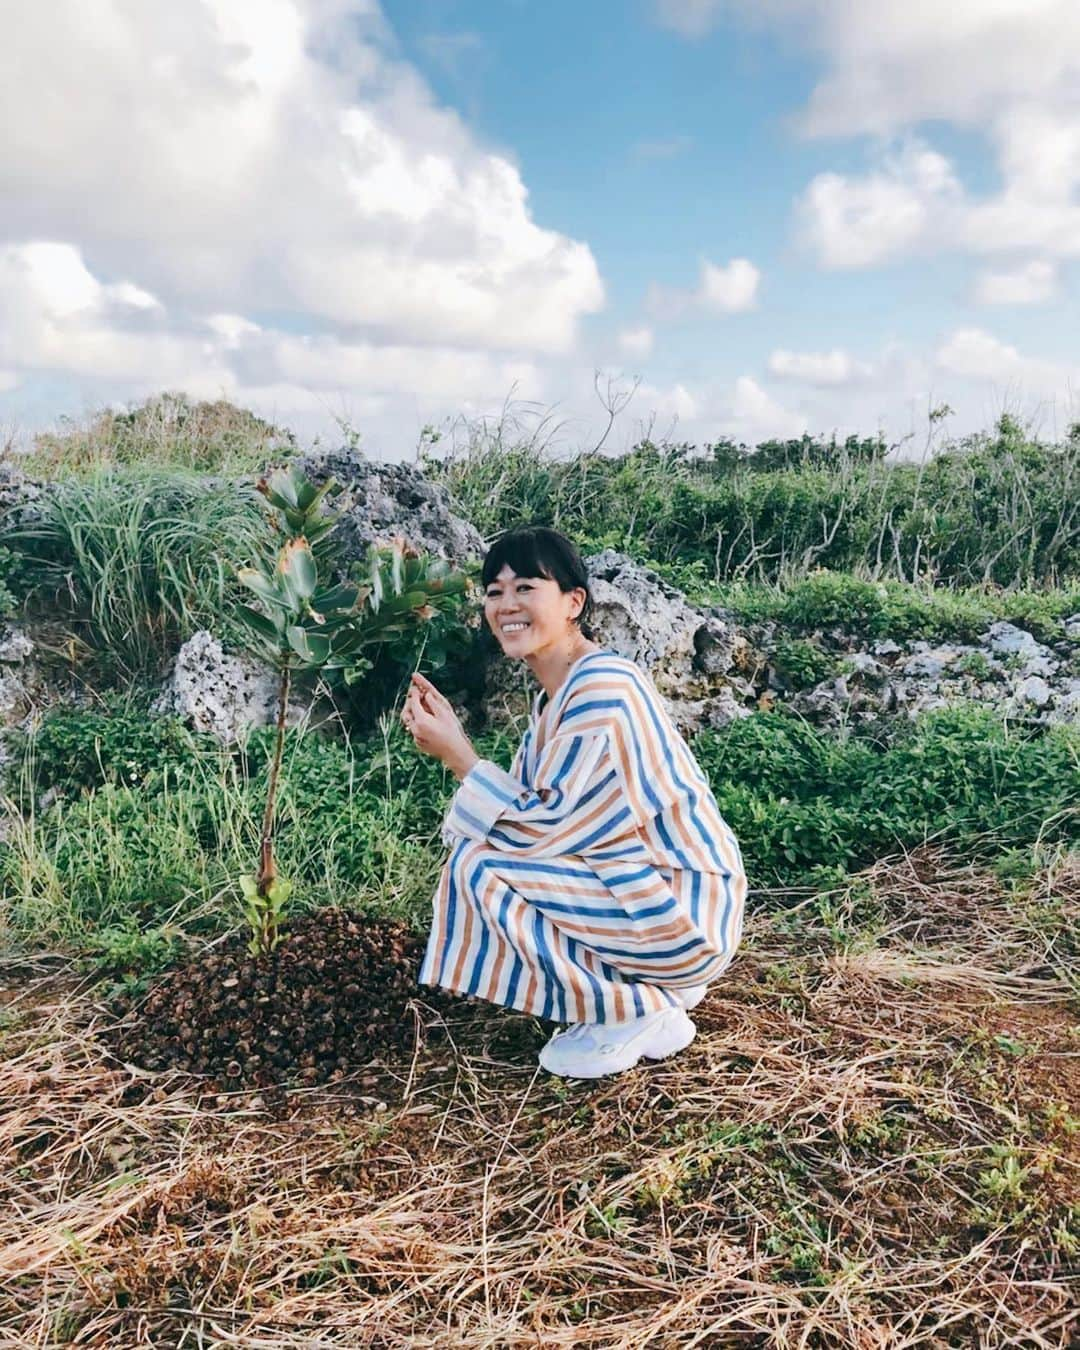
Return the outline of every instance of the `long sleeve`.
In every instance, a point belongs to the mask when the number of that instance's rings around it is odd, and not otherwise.
[[[571,824],[583,798],[611,775],[606,732],[593,730],[554,736],[543,748],[531,788],[490,760],[479,760],[462,780],[452,800],[443,827],[443,841],[450,846],[460,838],[488,840],[500,825],[538,827],[545,832]]]

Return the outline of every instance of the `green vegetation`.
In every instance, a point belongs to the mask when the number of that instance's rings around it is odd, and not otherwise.
[[[76,643],[103,658],[121,680],[155,675],[188,635],[206,626],[218,628],[237,591],[230,560],[259,554],[266,548],[267,526],[255,487],[203,479],[191,472],[143,465],[132,468],[106,468],[51,484],[37,501],[35,519],[11,524],[0,534],[4,546],[19,558],[24,602],[31,611],[61,622]]]
[[[968,585],[1037,586],[1066,583],[1080,574],[1080,510],[1076,486],[1080,472],[1080,427],[1059,445],[1032,441],[1012,417],[1003,416],[992,434],[969,437],[921,464],[886,460],[882,443],[875,440],[769,442],[752,451],[723,440],[699,453],[694,446],[644,443],[618,458],[595,453],[557,460],[547,454],[541,439],[507,442],[502,425],[477,427],[463,450],[443,457],[426,448],[423,466],[447,485],[465,515],[487,535],[521,519],[553,524],[594,547],[607,545],[667,564],[696,568],[698,577],[712,582],[788,580],[818,567],[898,580]]]
[[[326,509],[325,498],[340,489],[331,477],[319,488],[294,466],[277,471],[257,485],[277,514],[278,551],[274,560],[239,569],[236,579],[253,593],[259,607],[240,605],[236,611],[250,648],[278,678],[275,742],[260,838],[258,873],[241,875],[245,915],[254,932],[249,950],[253,956],[273,950],[280,939],[278,922],[294,883],[278,874],[274,857],[273,837],[277,793],[291,681],[295,673],[339,672],[349,685],[373,667],[367,654],[390,636],[421,625],[465,590],[465,579],[442,560],[426,561],[397,541],[392,549],[371,549],[365,584],[335,583],[332,571],[333,555],[331,534],[340,518]]]
[[[72,433],[45,446],[67,475],[43,487],[36,518],[8,525],[0,540],[1,602],[52,618],[60,643],[93,656],[93,707],[54,709],[29,737],[11,737],[6,792],[25,815],[2,846],[7,919],[17,938],[93,942],[95,932],[215,931],[236,921],[228,887],[265,834],[258,823],[272,773],[262,732],[232,753],[147,710],[150,686],[180,642],[198,627],[210,627],[233,646],[256,641],[265,660],[286,640],[295,657],[332,655],[325,630],[310,616],[290,624],[271,594],[282,510],[292,531],[307,529],[313,563],[336,563],[334,540],[308,527],[300,502],[279,497],[272,518],[252,479],[202,478],[191,469],[258,460],[281,439],[273,428],[225,405],[192,405],[168,394],[126,414],[102,414],[92,444]],[[923,465],[889,462],[880,440],[770,442],[753,451],[721,441],[705,450],[645,442],[626,455],[553,458],[540,442],[480,427],[465,451],[436,460],[432,436],[422,449],[426,468],[449,487],[461,511],[488,533],[519,518],[550,521],[574,534],[586,551],[614,544],[697,599],[774,628],[771,661],[791,689],[807,688],[843,669],[833,636],[972,641],[995,619],[1011,619],[1049,642],[1063,637],[1062,619],[1080,609],[1072,499],[1063,493],[1080,453],[1077,434],[1056,447],[1032,442],[1006,417],[991,436],[975,437]],[[782,712],[759,713],[693,744],[742,847],[754,887],[842,879],[851,868],[931,839],[975,857],[1012,856],[1041,842],[1076,841],[1077,731],[1016,728],[985,709],[958,707],[897,726],[884,741],[821,732]],[[281,865],[303,891],[302,906],[354,900],[423,925],[442,852],[437,833],[451,784],[400,734],[392,711],[406,673],[424,658],[453,684],[471,647],[460,596],[420,624],[393,627],[355,659],[362,681],[328,680],[332,734],[291,732],[283,740]],[[242,561],[261,608],[240,610]],[[512,745],[493,729],[487,753],[508,763]],[[357,563],[346,589],[357,596],[375,583]],[[35,808],[46,788],[59,800],[51,811]],[[402,572],[403,595],[420,591]]]
[[[1077,789],[1080,784],[1080,732],[1061,725],[1032,733],[1008,727],[992,712],[975,705],[932,712],[898,731],[887,747],[855,738],[837,739],[783,712],[757,714],[717,732],[705,732],[695,741],[694,751],[713,786],[721,810],[740,841],[752,885],[797,884],[819,867],[852,869],[883,855],[932,840],[987,859],[998,850],[1042,840],[1078,841],[1080,830]]]
[[[1005,620],[1024,627],[1045,641],[1064,636],[1063,620],[1080,610],[1080,585],[1050,591],[978,589],[935,590],[891,580],[875,581],[822,569],[784,586],[737,582],[709,588],[706,594],[745,622],[773,622],[786,632],[801,634],[838,629],[864,639],[890,638],[900,642],[917,639],[969,642],[979,638],[994,621]]]
[[[116,702],[98,712],[58,708],[17,749],[8,790],[30,810],[0,850],[9,925],[22,942],[53,940],[94,945],[96,932],[181,926],[192,933],[217,932],[236,923],[231,884],[258,850],[273,756],[273,728],[258,732],[233,754],[187,732],[173,718],[151,719]],[[812,883],[929,839],[975,856],[1077,838],[1080,734],[1060,726],[1032,734],[1008,728],[983,708],[960,708],[926,715],[885,747],[855,738],[839,740],[781,712],[762,713],[697,737],[692,746],[737,837],[754,887]],[[322,903],[361,904],[373,912],[394,913],[423,928],[444,851],[437,835],[453,782],[440,764],[418,754],[395,719],[385,718],[378,733],[352,743],[289,731],[282,761],[276,849],[280,870],[294,881],[301,911]],[[477,742],[482,754],[508,764],[514,738],[494,730]],[[62,795],[52,811],[34,814],[31,805],[47,785]]]
[[[93,1053],[103,999],[121,991],[138,999],[163,968],[196,958],[201,996],[207,945],[249,921],[235,884],[264,846],[273,802],[275,867],[291,881],[296,914],[334,905],[427,928],[453,775],[415,748],[396,715],[404,674],[424,660],[446,690],[473,688],[465,600],[347,651],[345,611],[372,585],[413,612],[421,570],[402,554],[325,587],[335,542],[309,518],[314,499],[294,474],[275,479],[272,521],[254,479],[292,448],[275,429],[239,410],[168,396],[39,443],[28,467],[59,476],[0,537],[0,613],[34,618],[37,653],[80,689],[3,740],[0,930],[8,958],[60,949],[102,979],[71,994],[29,981],[0,1017],[0,1096],[35,1107],[12,1115],[4,1244],[21,1270],[18,1308],[29,1342],[209,1335],[203,1308],[234,1337],[331,1324],[413,1343],[431,1332],[546,1341],[850,1344],[980,1342],[1064,1344],[1080,1230],[1074,1176],[1080,727],[1042,726],[970,704],[843,733],[820,730],[779,707],[698,735],[691,744],[739,841],[754,890],[737,963],[708,994],[695,1043],[670,1063],[597,1085],[524,1074],[548,1028],[425,993],[415,1004],[416,1055],[345,1061],[316,1133],[295,1084],[243,1094],[174,1072],[155,1077]],[[1079,604],[1075,478],[1080,434],[1055,447],[1034,443],[1008,420],[924,465],[890,463],[881,440],[772,442],[758,447],[642,445],[623,457],[550,458],[541,441],[479,427],[463,456],[425,460],[484,534],[524,517],[561,525],[588,551],[615,546],[701,602],[771,628],[769,658],[789,688],[806,688],[845,669],[846,637],[971,641],[1005,618],[1054,643]],[[277,665],[342,668],[321,682],[318,727],[263,728],[230,749],[150,710],[155,684],[180,641],[201,626]],[[480,755],[508,765],[518,730],[495,724],[473,740]],[[339,1235],[369,1230],[373,1203],[383,1226],[358,1256]],[[222,1157],[221,1108],[244,1120]],[[236,617],[244,581],[261,606]],[[978,651],[963,666],[976,678],[990,669]]]
[[[147,463],[162,468],[231,474],[252,473],[294,451],[294,435],[227,401],[194,402],[182,393],[166,392],[122,411],[102,410],[81,426],[69,419],[61,419],[61,432],[40,434],[22,466],[28,474],[55,478],[93,473],[104,467],[130,467]]]

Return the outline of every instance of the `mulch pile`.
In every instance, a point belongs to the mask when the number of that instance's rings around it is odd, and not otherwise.
[[[415,1043],[417,1022],[408,1004],[418,998],[441,1009],[461,1000],[416,983],[425,942],[402,922],[374,920],[341,908],[328,908],[290,920],[287,933],[273,953],[253,958],[247,950],[248,933],[239,931],[225,939],[218,950],[168,973],[142,998],[117,997],[112,1006],[121,1020],[111,1033],[111,1049],[122,1059],[153,1070],[176,1069],[210,1076],[220,1088],[266,1087],[289,1082],[306,1086],[337,1081],[373,1062],[408,1053]]]

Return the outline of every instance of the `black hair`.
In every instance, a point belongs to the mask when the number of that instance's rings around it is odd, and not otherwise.
[[[555,579],[563,593],[567,593],[579,587],[585,590],[586,596],[581,612],[575,619],[585,637],[592,640],[594,635],[587,621],[592,604],[588,575],[578,549],[568,537],[553,528],[541,525],[520,525],[507,530],[496,538],[484,557],[481,572],[481,581],[484,592],[506,564],[518,577]]]

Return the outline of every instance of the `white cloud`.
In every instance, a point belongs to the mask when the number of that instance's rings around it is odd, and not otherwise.
[[[938,367],[949,374],[998,387],[1007,386],[1018,395],[1056,398],[1068,403],[1075,392],[1080,376],[1080,367],[1071,368],[1059,362],[1025,356],[1013,345],[1001,341],[983,329],[969,327],[954,330],[939,347],[936,356]]]
[[[822,173],[811,182],[797,202],[800,232],[826,267],[870,266],[917,248],[946,248],[983,254],[1029,252],[1053,258],[1080,257],[1080,4],[1065,0],[921,0],[655,0],[657,20],[691,38],[700,38],[726,16],[795,33],[824,60],[825,69],[797,123],[806,136],[875,137],[870,170],[863,174]],[[951,165],[929,146],[909,142],[908,150],[883,156],[879,148],[932,121],[949,122],[987,136],[998,163],[1002,188],[981,198],[961,189]]]
[[[934,0],[757,0],[731,0],[728,7],[753,20],[797,28],[808,44],[821,50],[829,66],[813,92],[802,123],[809,134],[850,137],[857,134],[889,135],[924,121],[943,120],[980,128],[996,119],[1003,108],[1035,98],[1041,103],[1071,94],[1080,75],[1080,8],[1071,0],[955,0],[946,7]],[[710,16],[715,20],[722,7],[713,5]]]
[[[314,398],[326,406],[342,390],[355,400],[390,396],[414,400],[419,389],[426,405],[456,406],[462,401],[500,400],[514,386],[524,398],[540,398],[544,392],[543,375],[533,361],[450,347],[384,344],[327,335],[311,337],[265,328],[238,315],[219,312],[193,324],[164,314],[159,306],[136,305],[116,298],[124,283],[105,285],[90,273],[78,252],[67,246],[16,245],[0,248],[0,368],[65,375],[97,381],[127,381],[134,393],[175,386],[199,397],[225,396],[257,401],[306,389],[311,397],[298,397],[294,407],[304,412]]]
[[[700,303],[707,308],[722,312],[741,312],[754,307],[761,274],[758,268],[746,258],[735,258],[724,268],[707,261],[703,263],[699,295]]]
[[[808,428],[805,415],[787,410],[750,376],[742,375],[735,382],[731,403],[731,414],[739,437],[750,445],[766,439],[798,436]]]
[[[777,348],[769,356],[767,365],[770,374],[781,379],[823,387],[841,386],[869,378],[873,373],[872,367],[851,357],[847,352],[837,348],[825,353],[812,352],[796,352]]]
[[[736,258],[722,266],[705,259],[701,260],[698,284],[693,290],[662,286],[654,283],[649,288],[646,298],[646,309],[657,318],[672,319],[692,309],[723,313],[738,313],[754,308],[761,276],[760,270],[748,259]]]
[[[618,343],[622,351],[631,356],[640,358],[646,357],[651,353],[654,343],[654,333],[651,327],[642,325],[622,330],[618,335]]]
[[[975,302],[982,305],[1032,305],[1044,303],[1054,298],[1058,287],[1058,272],[1054,264],[1048,261],[1036,259],[1012,270],[996,272],[983,272],[976,280],[974,291]]]
[[[796,204],[802,236],[827,268],[857,268],[879,263],[923,242],[931,226],[957,210],[962,193],[948,160],[920,142],[912,140],[897,153],[886,157],[880,170],[860,178],[831,173],[817,174]]]
[[[517,166],[477,142],[454,113],[438,106],[413,70],[388,56],[390,45],[374,0],[199,0],[182,7],[130,5],[123,0],[58,0],[44,8],[0,0],[0,123],[21,128],[0,145],[1,243],[48,239],[78,244],[94,273],[121,273],[172,310],[293,311],[393,341],[564,353],[574,345],[578,319],[603,304],[603,286],[588,246],[535,223]]]
[[[660,429],[658,435],[693,439],[702,443],[725,435],[752,445],[762,440],[800,435],[807,427],[806,416],[783,407],[753,376],[743,374],[732,381],[711,380],[698,385],[679,381],[667,387],[644,384],[638,390],[635,407],[646,426],[654,425]]]

